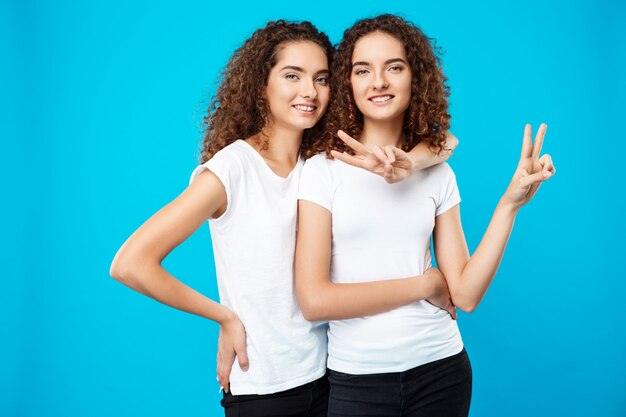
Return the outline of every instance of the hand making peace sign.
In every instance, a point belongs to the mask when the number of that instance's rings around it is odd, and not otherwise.
[[[341,140],[355,152],[354,156],[347,153],[341,153],[332,149],[331,155],[335,158],[343,162],[366,170],[384,177],[389,184],[401,181],[410,175],[413,171],[413,163],[406,152],[394,146],[377,146],[369,147],[361,143],[344,132],[339,130],[337,135]]]
[[[532,143],[532,128],[530,124],[526,124],[524,134],[521,156],[515,173],[503,197],[516,206],[520,207],[530,201],[538,189],[542,182],[552,177],[556,171],[551,158],[548,154],[539,157],[542,147],[547,127],[547,124],[541,124],[537,132],[534,143]]]

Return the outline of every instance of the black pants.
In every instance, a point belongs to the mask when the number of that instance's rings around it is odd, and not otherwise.
[[[394,416],[409,417],[466,417],[469,411],[472,383],[472,374],[470,362],[465,350],[458,354],[417,367],[404,372],[363,375],[352,375],[330,370],[329,380],[331,388],[328,413],[328,417],[366,416],[371,417],[389,417]]]
[[[276,393],[263,395],[234,395],[225,392],[221,404],[225,410],[225,417],[285,417],[289,416],[296,417],[327,417],[329,387],[327,375],[317,380],[292,389]]]

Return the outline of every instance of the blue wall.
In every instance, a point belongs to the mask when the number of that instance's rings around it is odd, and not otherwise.
[[[517,163],[524,122],[549,124],[544,150],[553,156],[558,171],[518,217],[502,266],[485,300],[473,315],[461,315],[459,322],[475,373],[471,416],[626,416],[626,333],[621,318],[625,284],[623,269],[623,170],[624,134],[619,126],[625,107],[626,8],[623,2],[541,2],[533,0],[512,5],[472,2],[418,3],[402,0],[385,7],[354,1],[341,4],[272,2],[234,3],[137,1],[133,2],[1,2],[0,7],[0,106],[4,155],[2,166],[4,237],[2,244],[3,285],[0,294],[0,416],[201,416],[221,414],[215,371],[216,324],[164,307],[107,277],[111,259],[120,245],[147,218],[183,190],[196,163],[201,121],[219,72],[234,49],[265,21],[278,18],[311,20],[338,42],[344,29],[360,17],[396,11],[418,24],[445,49],[444,63],[451,87],[452,130],[462,141],[451,163],[457,174],[462,197],[463,220],[470,250],[474,250]],[[168,271],[210,297],[217,297],[208,228],[204,226],[164,261]]]

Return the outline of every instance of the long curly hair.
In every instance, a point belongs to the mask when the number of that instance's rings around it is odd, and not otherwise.
[[[329,158],[331,150],[353,152],[335,135],[339,129],[358,139],[363,131],[363,116],[357,107],[354,99],[350,80],[352,69],[352,57],[356,42],[364,36],[377,31],[391,35],[403,43],[412,73],[411,101],[404,117],[402,149],[407,152],[421,141],[426,141],[431,149],[438,153],[445,149],[446,132],[450,127],[448,109],[449,88],[446,84],[447,79],[441,69],[440,52],[433,39],[429,38],[414,24],[396,15],[385,14],[372,18],[360,20],[344,32],[343,40],[339,43],[332,67],[331,101],[322,133],[303,154],[307,158],[324,151]]]
[[[309,22],[291,22],[282,20],[268,22],[266,26],[255,31],[232,56],[221,75],[222,81],[208,108],[203,124],[204,130],[200,159],[203,164],[218,151],[238,139],[244,139],[260,133],[267,123],[269,109],[262,97],[262,92],[267,83],[270,72],[276,63],[278,53],[285,42],[310,41],[320,46],[325,53],[331,66],[334,49],[326,35]],[[303,138],[303,147],[308,147],[312,137],[320,135],[322,123],[318,122],[315,127],[305,130]],[[266,149],[270,138],[261,135],[262,147]]]

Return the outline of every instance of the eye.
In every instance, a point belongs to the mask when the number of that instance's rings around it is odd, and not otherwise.
[[[370,72],[368,70],[363,68],[360,68],[355,70],[355,75],[364,75]]]
[[[328,81],[328,77],[324,76],[323,76],[316,78],[316,82],[320,84],[320,85],[324,85],[324,86],[328,85],[329,79]]]
[[[394,72],[401,72],[403,69],[403,67],[398,65],[394,65],[389,68],[389,71]]]
[[[294,81],[299,79],[298,75],[297,75],[293,73],[289,73],[285,75],[285,78],[289,80],[294,80]]]

